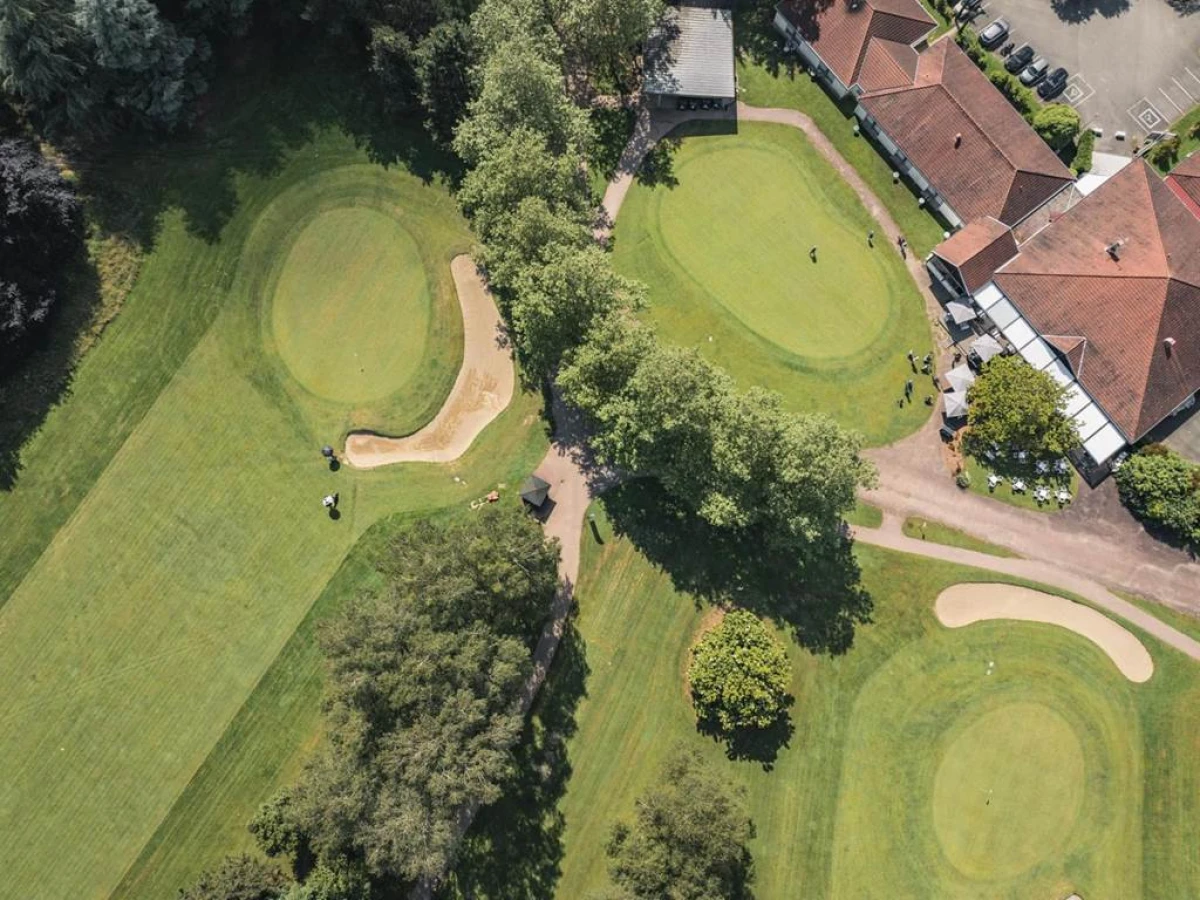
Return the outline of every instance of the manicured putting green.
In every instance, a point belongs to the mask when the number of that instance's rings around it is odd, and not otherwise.
[[[848,216],[810,216],[804,211],[820,207],[825,201],[820,172],[807,169],[783,142],[741,140],[732,142],[718,140],[682,157],[676,172],[680,184],[673,190],[655,192],[650,224],[661,232],[664,245],[680,268],[706,289],[712,300],[756,334],[796,354],[831,359],[856,353],[876,342],[887,322],[892,299],[885,269],[885,251],[867,253],[867,232]],[[808,256],[811,246],[818,246],[817,263]]]
[[[789,410],[826,412],[862,432],[870,443],[888,443],[916,429],[929,415],[918,384],[911,402],[902,402],[906,381],[913,377],[906,353],[926,354],[932,346],[922,300],[897,250],[840,175],[797,129],[780,125],[742,123],[736,135],[690,134],[673,150],[671,176],[654,184],[637,181],[625,199],[616,226],[614,261],[620,271],[645,283],[650,290],[646,316],[666,339],[695,348],[729,372],[742,387],[761,386],[780,392]],[[817,247],[815,263],[808,253]]]
[[[937,837],[949,861],[965,876],[984,879],[1015,878],[1060,849],[1076,822],[1084,791],[1084,757],[1077,735],[1061,716],[1042,705],[1016,702],[990,712],[966,728],[945,749],[934,781],[932,814]]]
[[[274,292],[271,320],[279,354],[296,379],[306,388],[324,399],[358,404],[379,399],[401,389],[423,367],[430,317],[431,296],[418,246],[405,229],[391,216],[372,208],[352,207],[323,211],[302,229],[289,251]]]

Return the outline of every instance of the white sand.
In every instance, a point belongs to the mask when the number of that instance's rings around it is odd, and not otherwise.
[[[501,318],[492,297],[484,285],[471,258],[462,254],[452,261],[451,268],[464,322],[464,363],[445,403],[431,422],[413,434],[398,439],[367,433],[351,433],[347,439],[343,457],[352,465],[359,468],[371,468],[402,462],[451,462],[465,453],[479,433],[507,407],[513,396],[515,381],[514,367],[509,349],[503,343]]]
[[[1125,628],[1096,610],[1060,597],[1014,585],[966,583],[952,586],[941,593],[935,603],[935,613],[942,624],[953,629],[984,620],[1005,619],[1039,622],[1066,628],[1089,640],[1107,654],[1123,675],[1131,681],[1140,683],[1148,680],[1153,674],[1153,662],[1147,650],[1138,638]]]

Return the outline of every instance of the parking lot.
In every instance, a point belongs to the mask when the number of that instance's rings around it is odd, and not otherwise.
[[[1200,2],[1192,2],[1190,12],[1180,12],[1166,0],[985,0],[985,14],[973,22],[978,30],[1000,15],[1013,26],[1009,39],[1018,47],[1027,42],[1049,59],[1051,69],[1062,65],[1072,74],[1066,89],[1058,99],[1078,108],[1085,124],[1104,129],[1096,147],[1103,151],[1131,153],[1134,140],[1156,130],[1162,130],[1200,100]],[[1127,133],[1124,142],[1114,138],[1119,130]]]

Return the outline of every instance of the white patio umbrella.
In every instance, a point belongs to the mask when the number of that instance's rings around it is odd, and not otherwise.
[[[947,311],[956,325],[960,325],[977,318],[977,312],[971,307],[962,303],[951,301],[946,306]]]
[[[975,375],[966,364],[961,364],[948,372],[946,376],[946,380],[954,391],[958,391],[965,392],[975,380]]]
[[[949,418],[959,418],[967,415],[968,408],[967,395],[965,391],[958,391],[956,390],[945,394],[945,415]]]
[[[993,357],[1002,353],[1003,349],[999,342],[992,335],[985,334],[976,340],[972,346],[973,349],[981,361],[985,362]]]

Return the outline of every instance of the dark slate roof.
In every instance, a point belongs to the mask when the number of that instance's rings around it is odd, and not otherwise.
[[[1074,181],[1069,171],[1027,123],[954,42],[945,38],[919,54],[916,77],[910,85],[867,92],[859,101],[965,222],[988,215],[1010,226],[1016,224]]]
[[[1057,336],[1053,343],[1070,364],[1078,379],[1130,441],[1139,439],[1200,387],[1200,219],[1196,218],[1144,160],[1136,160],[1022,246],[1020,254],[996,273],[995,282],[1042,335]],[[1120,242],[1114,260],[1106,248]]]
[[[647,38],[645,48],[645,67],[643,89],[646,93],[702,97],[733,98],[735,94],[734,51],[732,13],[727,9],[696,6],[670,7],[666,9],[662,19]]]

